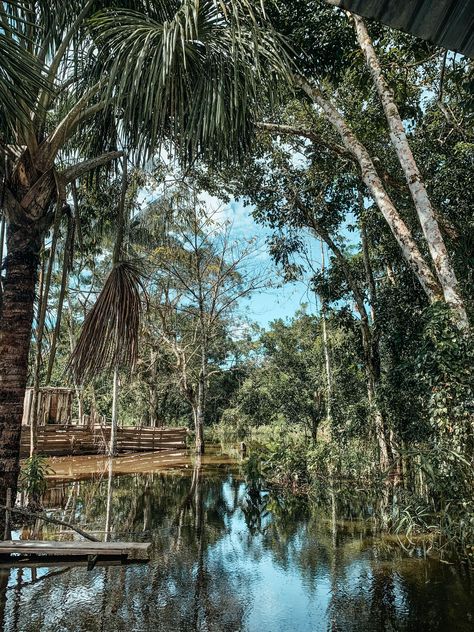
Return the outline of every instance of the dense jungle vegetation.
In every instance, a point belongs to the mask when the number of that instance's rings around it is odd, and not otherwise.
[[[244,0],[207,1],[83,0],[73,3],[14,0],[0,3],[0,76],[0,502],[17,485],[19,437],[25,387],[70,386],[75,389],[74,416],[111,419],[114,393],[114,415],[124,425],[189,426],[198,452],[204,452],[207,439],[246,443],[249,451],[248,476],[262,477],[301,493],[314,493],[325,479],[374,486],[383,498],[387,525],[396,530],[433,531],[468,555],[473,555],[474,355],[471,330],[474,289],[473,177],[474,173],[473,60],[376,23],[367,23],[319,0],[268,1],[264,6]],[[250,307],[256,294],[273,295],[288,284],[305,285],[308,294],[293,316],[258,325]],[[237,231],[231,211],[239,203],[253,219],[254,233]],[[32,450],[36,423],[33,411]]]

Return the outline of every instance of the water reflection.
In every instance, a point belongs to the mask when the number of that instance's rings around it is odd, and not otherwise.
[[[329,490],[328,503],[322,508],[301,498],[268,492],[260,481],[247,484],[232,474],[223,475],[198,460],[191,471],[128,475],[113,478],[112,462],[93,480],[54,485],[45,499],[49,507],[61,510],[66,519],[87,525],[88,530],[103,538],[145,540],[153,542],[152,560],[149,565],[59,569],[43,568],[0,569],[0,618],[4,623],[3,630],[27,632],[40,630],[63,631],[245,631],[272,632],[403,630],[472,630],[472,587],[468,576],[456,567],[407,555],[388,541],[372,538],[370,530],[353,517],[358,513],[345,497]],[[53,532],[45,526],[43,536]]]

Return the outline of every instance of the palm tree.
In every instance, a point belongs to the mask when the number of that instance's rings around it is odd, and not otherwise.
[[[130,157],[143,163],[162,147],[173,147],[182,162],[191,162],[199,156],[216,162],[241,156],[251,140],[253,116],[259,108],[264,91],[271,94],[273,79],[285,72],[285,55],[259,4],[244,0],[78,0],[66,3],[61,0],[14,0],[0,3],[3,43],[16,61],[26,51],[34,60],[23,88],[30,97],[18,107],[27,112],[27,116],[9,110],[8,100],[0,97],[1,119],[9,122],[0,129],[0,170],[3,213],[7,222],[4,290],[0,318],[0,502],[9,487],[16,490],[21,417],[26,382],[40,244],[49,230],[56,212],[66,207],[68,187],[80,178],[110,166],[122,154],[117,149],[119,142],[130,149]],[[37,67],[36,82],[30,79]]]

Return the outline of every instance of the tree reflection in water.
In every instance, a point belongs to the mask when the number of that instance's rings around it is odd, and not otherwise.
[[[371,529],[359,519],[371,511],[367,496],[359,504],[353,491],[347,495],[328,486],[322,503],[268,491],[260,480],[246,484],[236,476],[216,474],[197,460],[192,471],[113,477],[110,463],[100,478],[55,487],[48,492],[46,503],[105,538],[153,541],[152,561],[140,566],[57,569],[40,568],[34,581],[32,568],[0,570],[0,615],[6,631],[106,631],[111,630],[211,631],[305,632],[319,630],[471,630],[469,616],[473,594],[467,577],[456,567],[422,559],[416,550],[411,558],[388,542],[372,538]]]

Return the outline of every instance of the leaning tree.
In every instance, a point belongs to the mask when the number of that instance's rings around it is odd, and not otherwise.
[[[20,430],[32,327],[36,280],[41,245],[57,216],[67,209],[68,187],[82,177],[100,177],[100,169],[110,168],[126,147],[130,157],[143,163],[157,150],[174,148],[183,163],[202,157],[214,161],[232,159],[245,151],[252,134],[251,122],[265,92],[272,93],[272,79],[285,71],[285,54],[260,5],[246,0],[82,0],[70,3],[57,0],[7,0],[0,3],[1,47],[9,52],[0,61],[0,145],[1,209],[6,222],[7,255],[3,264],[5,272],[0,320],[0,503],[9,487],[16,490],[19,461]],[[25,76],[15,109],[2,92],[2,86],[16,82],[23,71]]]

